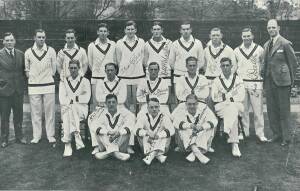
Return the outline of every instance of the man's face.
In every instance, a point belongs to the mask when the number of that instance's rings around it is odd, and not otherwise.
[[[8,35],[10,36],[5,36],[3,40],[3,44],[5,48],[6,47],[8,49],[13,49],[14,47],[16,42],[15,39],[13,35]]]
[[[192,32],[192,28],[191,28],[190,24],[185,24],[181,25],[181,27],[180,32],[183,38],[189,38]]]
[[[157,116],[157,114],[158,114],[160,110],[160,106],[158,102],[153,101],[149,101],[148,106],[148,113],[149,111],[150,115],[155,116]]]
[[[149,76],[150,74],[150,79],[156,79],[158,77],[159,69],[158,65],[150,65],[148,68]]]
[[[38,46],[43,46],[45,42],[46,38],[46,34],[43,32],[37,32],[34,38],[35,42],[37,45]]]
[[[105,71],[107,75],[107,78],[112,79],[114,78],[116,74],[116,70],[114,66],[112,65],[107,65]]]
[[[242,32],[242,39],[244,44],[248,45],[252,43],[254,37],[251,31],[246,31],[248,32]]]
[[[112,111],[113,113],[117,111],[117,106],[118,104],[116,99],[114,98],[110,98],[112,99],[108,99],[106,100],[106,104],[108,111],[109,112],[111,113]]]
[[[196,61],[194,60],[190,60],[186,65],[188,74],[196,74],[198,66]]]
[[[137,29],[132,25],[128,26],[126,26],[125,31],[126,36],[130,38],[133,38],[135,35],[137,31]]]
[[[193,115],[196,113],[198,105],[198,103],[196,99],[187,99],[186,106],[189,113]]]
[[[270,36],[270,37],[274,37],[278,35],[279,33],[280,28],[275,20],[270,20],[267,25],[267,30]]]
[[[224,61],[226,62],[221,62],[221,69],[225,77],[226,76],[230,76],[231,72],[232,64],[228,61]]]
[[[163,30],[161,27],[162,26],[156,25],[153,26],[151,31],[154,38],[160,38],[162,36]]]
[[[105,27],[100,27],[97,32],[99,38],[103,40],[105,40],[109,34],[108,29]]]
[[[70,64],[69,67],[70,74],[74,80],[78,75],[79,73],[79,66],[78,68],[77,64]]]
[[[75,44],[76,38],[74,33],[66,33],[66,37],[65,38],[67,45],[72,46]]]
[[[210,36],[210,38],[213,44],[220,44],[222,39],[222,35],[221,31],[217,30],[219,31],[211,31]]]

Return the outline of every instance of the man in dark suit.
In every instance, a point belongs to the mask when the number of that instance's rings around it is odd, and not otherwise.
[[[292,43],[281,36],[279,33],[280,28],[276,20],[272,19],[268,21],[267,28],[270,38],[264,45],[264,68],[262,73],[264,76],[264,88],[266,92],[267,108],[268,116],[271,129],[274,135],[272,141],[281,141],[281,145],[283,146],[287,145],[290,141],[291,135],[290,112],[290,100],[291,86],[293,85],[294,77],[297,66],[296,56],[292,47]]]
[[[9,32],[4,34],[3,42],[4,48],[0,50],[0,103],[1,125],[1,147],[6,147],[8,143],[9,133],[9,118],[12,108],[14,114],[13,118],[15,133],[16,143],[27,144],[26,140],[23,136],[22,130],[23,110],[24,81],[24,55],[21,51],[14,48],[16,42],[13,34]]]

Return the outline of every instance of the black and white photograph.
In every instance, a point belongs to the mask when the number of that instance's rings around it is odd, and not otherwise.
[[[0,80],[0,190],[71,190],[132,191],[300,191],[300,0],[0,0]]]

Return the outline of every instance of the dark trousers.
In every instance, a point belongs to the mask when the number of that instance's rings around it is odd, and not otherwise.
[[[8,141],[9,133],[9,119],[11,111],[12,108],[13,112],[13,119],[15,134],[15,138],[17,139],[21,139],[23,135],[22,131],[23,111],[23,94],[17,94],[15,93],[9,96],[0,96],[0,105],[1,125],[1,138],[2,142],[6,142]]]
[[[291,135],[290,110],[290,97],[291,87],[289,86],[278,86],[274,83],[273,79],[268,77],[265,80],[266,99],[267,105],[267,111],[269,120],[269,124],[274,136],[278,136],[282,138],[282,140],[283,140],[287,141],[291,139]]]

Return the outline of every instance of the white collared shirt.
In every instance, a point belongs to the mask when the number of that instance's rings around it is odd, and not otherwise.
[[[123,80],[120,79],[116,76],[114,80],[113,81],[109,81],[106,76],[104,79],[105,80],[99,80],[96,85],[96,98],[97,102],[102,104],[105,103],[105,99],[108,94],[112,94],[112,93],[116,95],[118,99],[118,103],[120,104],[124,104],[127,98],[127,87]]]
[[[159,102],[163,104],[166,104],[168,100],[169,96],[169,80],[161,78],[157,78],[153,81],[149,79],[151,78],[145,78],[147,79],[142,79],[138,85],[137,90],[137,98],[138,102],[142,103],[146,103],[147,99],[146,101],[147,94],[151,99],[151,97],[155,97],[158,98]],[[152,93],[149,88],[148,84],[148,82],[152,91]]]
[[[88,47],[88,56],[89,66],[92,72],[92,76],[91,81],[92,84],[96,84],[97,80],[99,79],[103,79],[105,76],[105,65],[108,63],[116,63],[116,59],[115,54],[116,46],[115,42],[107,38],[107,39],[106,43],[102,43],[98,37],[95,41],[90,43]]]
[[[15,53],[14,51],[16,50],[13,48],[10,50],[9,49],[5,47],[5,49],[9,55],[11,52],[13,57]]]
[[[180,75],[180,76],[184,75],[187,71],[185,63],[187,58],[191,56],[196,57],[198,61],[198,68],[202,68],[204,65],[204,53],[202,43],[200,40],[196,39],[192,36],[189,37],[191,38],[187,41],[184,40],[183,37],[173,42],[170,50],[169,59],[169,64],[174,70],[174,74],[176,75]]]
[[[177,82],[175,88],[177,99],[181,101],[185,101],[186,100],[186,96],[192,93],[192,90],[190,86],[194,86],[196,82],[197,84],[194,89],[194,92],[198,99],[203,101],[208,97],[209,93],[209,89],[208,82],[205,76],[201,75],[197,75],[193,78],[192,78],[186,73],[185,75],[180,77]],[[190,82],[190,85],[187,83]],[[198,82],[197,80],[198,77]]]
[[[262,86],[263,80],[260,74],[261,68],[263,64],[262,62],[263,60],[263,48],[259,45],[255,44],[257,43],[252,42],[250,46],[247,48],[242,44],[234,50],[236,56],[237,62],[237,72],[242,79],[244,80],[245,88],[252,89],[262,89]]]

